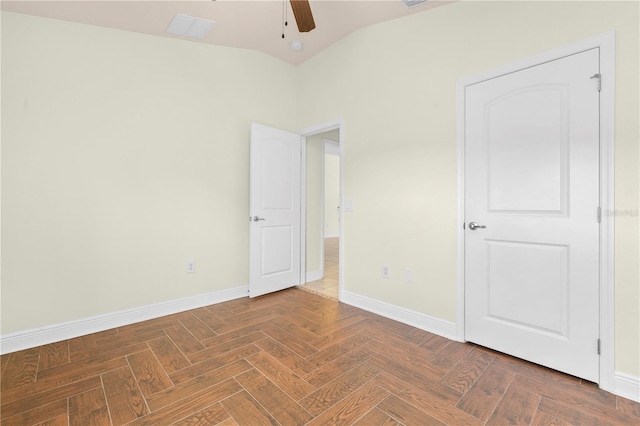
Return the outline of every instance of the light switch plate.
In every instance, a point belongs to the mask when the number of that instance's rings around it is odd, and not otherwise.
[[[345,199],[344,202],[344,211],[347,212],[353,212],[354,210],[354,204],[353,200],[349,199]]]

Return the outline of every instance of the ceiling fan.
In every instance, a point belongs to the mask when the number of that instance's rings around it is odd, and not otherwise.
[[[309,0],[290,0],[290,2],[297,25],[300,32],[309,32],[316,28],[316,27],[312,13],[309,3]]]

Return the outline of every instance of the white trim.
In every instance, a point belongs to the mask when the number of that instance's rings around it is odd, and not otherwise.
[[[599,385],[602,389],[612,392],[616,390],[614,367],[615,342],[614,323],[614,217],[605,213],[614,211],[614,88],[615,64],[615,32],[611,31],[593,37],[484,72],[457,80],[457,117],[456,130],[458,166],[457,259],[457,298],[456,335],[459,340],[464,340],[465,319],[464,314],[465,301],[464,250],[465,239],[462,227],[465,221],[464,187],[465,171],[464,147],[465,101],[465,87],[479,82],[570,55],[594,48],[600,48],[600,72],[602,76],[602,88],[600,96],[600,132],[601,140],[600,149],[601,167],[600,174],[601,206],[603,211],[600,238],[600,333],[601,347]]]
[[[302,147],[305,153],[302,163],[303,168],[301,172],[304,180],[306,176],[306,137],[315,135],[337,129],[339,130],[339,141],[340,153],[342,153],[344,148],[344,143],[345,125],[343,119],[338,119],[318,125],[305,128],[298,131],[303,139]],[[340,212],[339,237],[339,278],[338,282],[339,294],[339,300],[341,300],[344,276],[344,213],[342,208]],[[344,165],[343,156],[340,155],[341,159],[340,164],[339,193],[340,205],[343,206],[344,170]],[[302,220],[304,225],[303,230],[306,229],[306,185],[302,186],[301,210]],[[304,256],[306,244],[305,232],[302,232],[301,242]],[[306,274],[306,260],[303,256],[302,261],[302,274]]]
[[[338,233],[326,234],[326,207],[325,203],[326,199],[326,189],[325,185],[326,179],[326,155],[338,156],[339,166],[342,161],[340,147],[340,143],[329,139],[323,138],[322,142],[322,187],[321,210],[321,236],[322,240],[321,247],[321,265],[324,277],[325,249],[324,239],[332,237],[340,237],[340,230],[339,228]],[[341,172],[339,167],[339,181],[341,177]],[[339,198],[339,206],[341,204]],[[338,213],[340,216],[340,208]]]
[[[632,376],[625,373],[617,372],[616,371],[614,380],[615,384],[615,390],[613,393],[620,396],[631,400],[636,402],[640,402],[640,377]]]
[[[310,271],[306,272],[305,279],[305,283],[319,280],[323,279],[324,275],[323,270],[316,270],[314,271]]]
[[[248,285],[209,293],[135,308],[86,318],[32,329],[0,336],[0,353],[4,354],[48,344],[110,329],[181,312],[248,296]]]
[[[300,212],[301,218],[300,247],[301,256],[300,261],[300,285],[306,283],[306,170],[307,166],[306,157],[307,146],[306,141],[306,137],[300,134],[301,154],[301,172],[300,170],[301,182]]]
[[[342,291],[341,300],[342,302],[365,310],[406,324],[452,340],[457,340],[455,323],[447,321],[414,311],[347,291]]]
[[[615,158],[614,154],[615,142],[614,136],[615,130],[614,111],[615,103],[615,33],[611,32],[598,37],[593,42],[600,46],[601,83],[600,102],[600,130],[601,134],[600,157],[601,174],[600,178],[601,194],[601,208],[605,213],[615,211]],[[614,294],[615,286],[614,265],[615,261],[614,252],[614,233],[615,219],[613,215],[605,214],[601,218],[600,235],[600,337],[601,341],[600,374],[599,386],[603,389],[609,391],[616,389],[615,380],[615,301]]]
[[[325,254],[325,246],[324,242],[325,234],[325,197],[326,199],[325,190],[325,171],[326,163],[325,159],[327,144],[324,137],[322,141],[321,152],[321,184],[320,207],[320,266],[323,278],[324,276]],[[338,149],[339,151],[339,144]]]

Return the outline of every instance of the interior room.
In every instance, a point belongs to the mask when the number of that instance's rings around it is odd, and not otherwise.
[[[543,424],[638,423],[640,414],[640,1],[429,1],[407,7],[405,0],[310,1],[316,29],[300,33],[289,1],[1,1],[1,300],[2,422],[8,424],[170,424],[199,420],[204,424],[329,424],[337,422],[367,424]],[[569,47],[572,52],[592,51],[600,68],[585,77],[597,100],[596,186],[601,202],[591,209],[596,237],[595,309],[589,314],[598,336],[588,344],[596,362],[588,379],[505,356],[499,348],[471,341],[465,314],[474,301],[465,290],[465,237],[484,235],[464,218],[464,163],[465,89],[512,64],[522,64]],[[289,289],[250,299],[250,226],[263,226],[250,210],[250,130],[253,122],[299,135],[303,163],[299,280]],[[202,38],[165,33],[177,13],[202,19]],[[580,251],[549,244],[559,258],[575,259]],[[559,342],[567,339],[544,330],[540,334]],[[557,155],[562,161],[577,152],[573,147]],[[571,289],[561,294],[568,299],[582,292]]]

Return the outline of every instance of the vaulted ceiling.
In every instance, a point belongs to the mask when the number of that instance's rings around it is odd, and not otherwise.
[[[311,0],[310,4],[317,28],[308,33],[299,33],[288,0],[147,0],[129,1],[123,0],[101,1],[73,0],[62,1],[2,0],[2,10],[39,16],[166,37],[180,38],[191,41],[260,51],[294,65],[301,63],[358,29],[381,22],[428,10],[452,2],[431,0],[413,7],[408,7],[400,0]],[[201,39],[170,35],[165,31],[177,13],[216,22],[212,29]],[[301,41],[305,47],[300,51],[294,51],[291,47],[292,41]],[[286,19],[288,26],[282,25]]]

